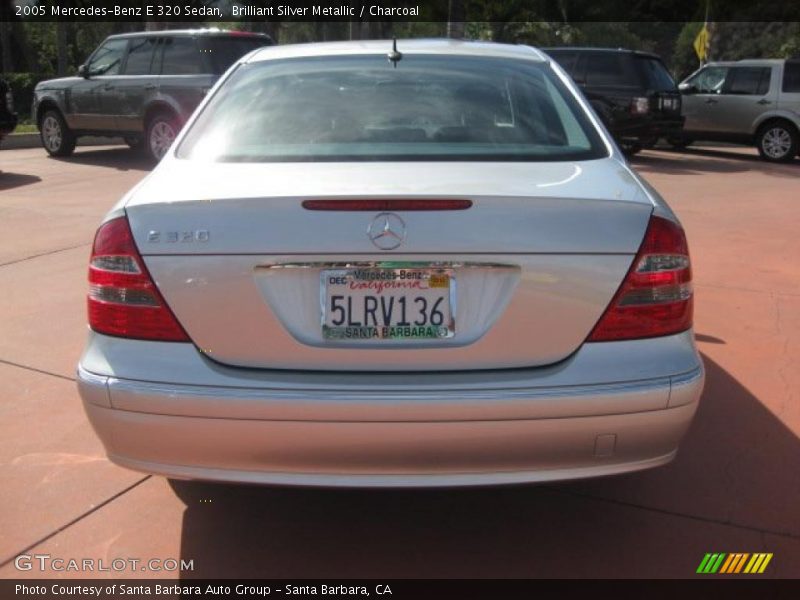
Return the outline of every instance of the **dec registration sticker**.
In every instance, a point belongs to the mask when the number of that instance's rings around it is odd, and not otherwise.
[[[436,268],[350,268],[321,271],[322,330],[323,338],[331,340],[369,341],[439,339],[453,337],[455,330],[454,312],[455,300],[455,281],[452,270]]]

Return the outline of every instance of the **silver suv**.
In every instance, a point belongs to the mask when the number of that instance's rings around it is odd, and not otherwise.
[[[80,67],[77,76],[40,82],[35,88],[32,115],[40,130],[42,145],[53,156],[69,156],[74,149],[77,137],[84,135],[121,136],[133,147],[140,147],[153,159],[160,160],[185,122],[221,74],[240,57],[259,47],[274,43],[269,36],[262,34],[214,29],[142,32],[109,36]]]
[[[734,62],[715,62],[707,64],[684,80],[678,87],[683,95],[682,113],[685,118],[684,129],[680,137],[668,140],[675,146],[684,146],[696,140],[720,141],[755,145],[763,159],[775,162],[787,162],[792,160],[800,147],[800,60],[766,59],[748,59]]]

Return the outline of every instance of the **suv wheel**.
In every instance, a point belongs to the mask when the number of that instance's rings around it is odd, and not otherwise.
[[[179,128],[175,117],[167,113],[159,113],[149,121],[146,134],[146,149],[149,155],[153,160],[158,161],[165,155],[177,135]]]
[[[625,156],[630,157],[641,152],[643,148],[642,144],[636,142],[620,141],[620,147],[622,151]]]
[[[779,121],[765,124],[759,131],[756,137],[756,143],[760,154],[763,159],[773,162],[787,162],[793,159],[798,150],[798,132],[792,125],[787,123]]]
[[[74,135],[67,126],[61,114],[55,110],[48,110],[43,116],[40,125],[40,137],[42,145],[49,154],[53,156],[68,156],[73,153],[76,143],[76,139]]]
[[[125,142],[132,150],[137,151],[141,150],[143,146],[143,139],[140,137],[125,137],[124,140]]]

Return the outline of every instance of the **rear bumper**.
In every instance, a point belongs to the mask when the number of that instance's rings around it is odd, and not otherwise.
[[[615,128],[614,135],[619,138],[630,139],[628,138],[643,139],[669,137],[679,135],[683,129],[685,118],[681,116],[677,117],[670,117],[651,116],[638,119],[634,119],[618,124]]]
[[[552,481],[626,473],[661,465],[672,459],[697,407],[695,403],[672,409],[598,417],[504,421],[398,422],[348,422],[268,421],[180,417],[122,411],[85,404],[87,412],[112,461],[132,469],[178,478],[257,483],[357,487],[427,487]]]
[[[250,371],[224,368],[203,359],[193,347],[183,344],[162,344],[161,362],[175,374],[176,361],[196,353],[208,372],[198,378],[202,385],[124,379],[114,375],[110,364],[106,371],[92,347],[148,344],[93,335],[78,371],[79,387],[88,416],[113,461],[130,468],[180,478],[279,484],[339,486],[438,486],[550,481],[623,473],[656,466],[671,460],[695,412],[705,376],[689,333],[646,341],[586,345],[568,361],[547,369],[430,374],[327,374]],[[576,370],[597,380],[604,357],[620,366],[605,377],[627,377],[616,382],[582,383]],[[631,379],[630,373],[679,366],[681,372]],[[620,351],[631,354],[627,363],[618,363]]]

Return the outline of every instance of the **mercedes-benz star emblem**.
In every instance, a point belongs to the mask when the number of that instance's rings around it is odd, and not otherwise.
[[[391,250],[400,246],[406,240],[406,224],[397,214],[386,212],[378,214],[369,225],[367,229],[367,235],[375,246],[382,250]]]

